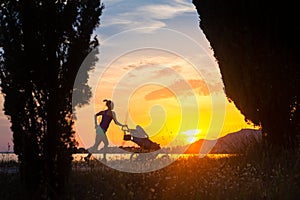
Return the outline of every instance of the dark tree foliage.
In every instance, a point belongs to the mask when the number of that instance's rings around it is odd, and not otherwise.
[[[295,2],[278,1],[242,0],[195,0],[194,3],[200,16],[200,26],[206,35],[214,51],[214,55],[218,61],[225,87],[225,91],[229,99],[233,100],[238,108],[244,114],[246,118],[258,125],[261,125],[265,133],[265,139],[271,146],[290,149],[294,149],[299,144],[300,108],[300,71],[299,54],[300,50],[299,37],[300,33],[299,29],[300,25],[298,7]]]
[[[72,95],[75,78],[81,64],[85,58],[98,44],[97,38],[91,40],[91,36],[95,28],[99,23],[99,18],[102,13],[103,4],[98,0],[1,0],[0,11],[1,59],[0,68],[1,88],[5,99],[4,110],[11,122],[11,130],[13,131],[14,151],[18,156],[22,181],[29,191],[29,195],[39,198],[54,198],[61,194],[68,177],[71,168],[72,152],[76,145],[72,128]],[[80,104],[87,103],[90,96],[90,88],[86,85],[87,78],[81,83],[82,88],[74,88],[76,92],[87,94]],[[90,67],[82,77],[88,77],[87,73],[92,67],[97,58],[95,57],[90,62]]]

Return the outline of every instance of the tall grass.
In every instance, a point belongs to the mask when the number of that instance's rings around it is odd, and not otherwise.
[[[268,199],[298,199],[300,194],[300,155],[298,151],[292,154],[287,151],[273,153],[264,149],[262,145],[256,145],[250,149],[243,155],[217,159],[192,157],[179,159],[170,165],[160,170],[148,173],[134,174],[122,172],[107,167],[99,162],[93,161],[89,163],[77,162],[75,163],[64,199],[161,199]],[[10,175],[8,174],[4,176],[9,183],[10,187],[6,186],[6,191],[0,193],[0,199],[4,199],[6,193],[13,193],[14,189],[19,184],[15,174]],[[2,189],[3,184],[3,173],[0,179],[0,186]],[[9,179],[10,176],[16,179]]]
[[[258,144],[248,149],[244,155],[216,159],[192,157],[180,159],[169,166],[155,172],[139,174],[131,174],[117,171],[96,163],[92,164],[93,167],[86,171],[73,171],[72,180],[68,193],[69,197],[81,199],[298,199],[300,194],[300,155],[298,151],[292,154],[288,151],[277,152],[266,150],[261,144]]]
[[[0,156],[0,199],[6,200],[7,199],[11,200],[16,199],[20,199],[21,195],[25,193],[24,192],[20,183],[20,178],[18,173],[16,173],[19,166],[17,162],[15,161],[9,160],[9,154],[5,153],[1,153]]]

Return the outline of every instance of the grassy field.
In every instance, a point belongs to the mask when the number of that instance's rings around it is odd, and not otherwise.
[[[299,153],[292,155],[286,152],[282,152],[278,154],[262,152],[257,148],[242,156],[236,156],[218,159],[191,157],[184,159],[180,159],[163,169],[147,173],[136,173],[136,174],[121,172],[107,167],[99,162],[92,161],[88,164],[79,162],[74,163],[74,169],[72,172],[69,185],[66,192],[66,199],[165,199],[182,199],[186,200],[193,199],[299,199],[300,193],[300,158]],[[22,199],[22,189],[19,183],[19,179],[18,174],[1,173],[0,178],[0,199]]]

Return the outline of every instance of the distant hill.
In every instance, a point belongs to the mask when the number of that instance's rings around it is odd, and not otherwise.
[[[242,130],[236,132],[230,133],[227,135],[218,139],[219,140],[206,140],[207,143],[208,142],[212,143],[216,143],[213,147],[210,153],[239,153],[243,152],[252,144],[256,143],[260,143],[262,139],[262,133],[260,130],[250,129],[240,129]],[[203,143],[205,140],[201,139],[191,144],[188,148],[186,152],[187,153],[199,153],[201,147],[202,147]]]
[[[261,142],[262,138],[262,134],[260,130],[250,129],[242,129],[236,132],[230,133],[225,136],[220,138],[217,140],[204,140],[202,139],[195,142],[188,146],[177,147],[178,149],[174,151],[174,148],[170,149],[166,149],[162,148],[161,151],[163,153],[182,153],[186,149],[185,153],[198,154],[204,142],[207,144],[214,145],[210,153],[218,153],[222,154],[233,153],[239,153],[243,152],[252,144]],[[117,147],[108,147],[107,153],[121,153],[128,152],[126,153],[134,152],[138,152],[141,150],[136,147],[121,146]],[[81,148],[74,150],[73,154],[74,153],[88,153],[87,149]],[[103,153],[103,149],[101,149],[94,153]]]

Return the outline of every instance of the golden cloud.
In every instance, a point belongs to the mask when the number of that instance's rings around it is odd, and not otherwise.
[[[187,92],[191,94],[190,90],[196,90],[196,93],[203,96],[208,96],[210,93],[209,89],[207,85],[204,80],[195,79],[191,79],[187,81],[184,80],[180,80],[175,82],[171,85],[167,87],[165,87],[149,92],[145,97],[146,100],[156,100],[164,98],[169,98],[174,97],[177,95],[181,95],[186,93]]]

